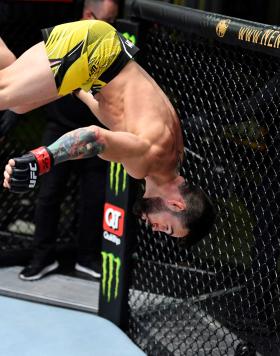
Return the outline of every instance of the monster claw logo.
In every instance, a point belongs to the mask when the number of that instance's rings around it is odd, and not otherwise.
[[[113,299],[111,298],[117,299],[119,291],[119,278],[120,274],[121,262],[119,257],[115,257],[114,254],[103,251],[101,252],[102,256],[102,295],[107,298],[108,303]]]
[[[119,192],[123,192],[126,190],[127,184],[127,173],[126,171],[120,163],[111,162],[110,165],[110,190],[114,192],[115,196],[118,196]]]

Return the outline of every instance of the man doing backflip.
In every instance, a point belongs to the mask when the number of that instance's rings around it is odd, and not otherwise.
[[[179,173],[184,153],[183,138],[179,120],[174,108],[162,90],[143,68],[138,65],[133,59],[138,49],[121,35],[110,25],[101,21],[90,20],[59,25],[43,31],[45,43],[41,42],[27,51],[13,64],[0,72],[0,109],[10,109],[19,113],[27,111],[57,99],[61,96],[74,92],[90,109],[108,130],[94,125],[69,132],[47,147],[41,147],[19,158],[10,159],[5,169],[3,186],[15,192],[22,192],[34,187],[38,176],[49,171],[52,166],[68,160],[87,158],[96,155],[105,160],[122,163],[129,175],[137,179],[145,179],[146,186],[143,198],[136,202],[134,211],[149,223],[154,231],[161,231],[178,238],[185,238],[186,242],[197,241],[208,233],[214,218],[213,206],[206,194],[199,188],[190,186]]]

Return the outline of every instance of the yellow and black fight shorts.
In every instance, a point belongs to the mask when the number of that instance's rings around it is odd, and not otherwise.
[[[42,30],[43,37],[50,64],[55,80],[59,95],[67,95],[76,89],[81,88],[86,91],[91,91],[95,94],[118,74],[128,61],[133,58],[139,49],[119,33],[109,24],[105,22],[97,20],[83,20],[59,25],[54,27]]]

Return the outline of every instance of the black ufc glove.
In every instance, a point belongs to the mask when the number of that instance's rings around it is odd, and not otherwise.
[[[43,174],[48,172],[51,168],[53,164],[53,157],[51,152],[46,147],[42,146],[20,157],[14,158],[15,164],[10,180],[10,191],[16,193],[20,193],[27,192],[31,189],[35,187],[38,177]]]
[[[7,135],[8,132],[16,125],[18,120],[19,120],[20,115],[17,114],[9,110],[6,110],[6,111],[2,113],[2,117],[0,111],[0,138],[1,138]]]

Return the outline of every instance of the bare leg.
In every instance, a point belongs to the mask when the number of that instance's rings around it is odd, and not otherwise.
[[[12,64],[6,68],[0,71],[0,110],[24,107],[31,110],[46,103],[54,100],[59,97],[57,91],[53,74],[51,70],[43,41],[28,50]]]
[[[15,55],[11,52],[2,39],[0,37],[0,70],[8,66],[13,63],[16,59]]]
[[[61,96],[54,96],[56,97],[48,98],[49,99],[41,98],[43,99],[36,102],[33,102],[27,105],[22,105],[15,107],[11,107],[10,110],[18,114],[23,114],[37,108],[47,104],[61,98]]]

